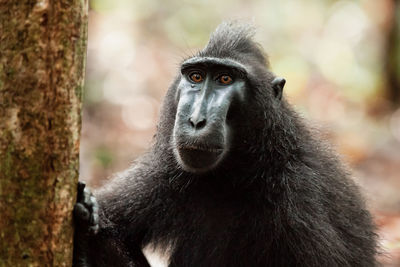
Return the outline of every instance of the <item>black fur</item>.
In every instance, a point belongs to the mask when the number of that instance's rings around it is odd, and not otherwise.
[[[98,234],[88,237],[88,266],[147,266],[146,261],[140,249],[150,243],[171,253],[170,266],[376,266],[377,243],[371,216],[365,207],[359,191],[335,155],[313,135],[284,99],[277,99],[271,83],[275,77],[268,69],[268,61],[259,47],[252,39],[252,28],[231,23],[224,23],[217,28],[206,47],[196,56],[234,59],[248,68],[246,105],[229,111],[228,118],[234,133],[229,152],[220,164],[211,171],[199,174],[184,172],[173,155],[171,140],[176,110],[176,88],[180,78],[178,77],[169,89],[164,102],[154,144],[147,154],[137,161],[132,167],[95,193],[99,204],[100,228]]]

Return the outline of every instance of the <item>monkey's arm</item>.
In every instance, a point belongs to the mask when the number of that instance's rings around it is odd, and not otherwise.
[[[124,244],[123,240],[119,239],[118,229],[114,229],[106,222],[108,218],[104,218],[104,214],[96,199],[91,192],[87,189],[83,183],[79,183],[78,188],[78,200],[74,208],[75,231],[74,236],[74,253],[73,266],[78,267],[107,266],[149,266],[138,245],[137,249],[131,248],[127,249]]]

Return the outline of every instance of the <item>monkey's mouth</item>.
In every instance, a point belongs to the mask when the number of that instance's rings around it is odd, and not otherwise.
[[[183,146],[178,146],[177,149],[178,155],[182,164],[184,168],[190,171],[199,172],[206,171],[216,166],[220,159],[223,153],[224,149],[220,147],[209,147],[194,145],[187,145]]]
[[[190,150],[206,152],[214,153],[218,154],[222,153],[223,149],[224,148],[218,147],[205,147],[194,145],[189,145],[187,146],[182,146],[178,149]]]

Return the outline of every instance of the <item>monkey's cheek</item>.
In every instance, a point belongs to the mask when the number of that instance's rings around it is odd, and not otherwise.
[[[212,151],[208,151],[189,149],[179,149],[178,152],[180,160],[183,165],[182,167],[187,170],[193,172],[202,172],[207,171],[215,167],[218,163],[221,158],[223,150]]]

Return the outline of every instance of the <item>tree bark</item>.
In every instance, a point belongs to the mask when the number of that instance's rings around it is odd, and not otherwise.
[[[81,104],[87,37],[87,0],[0,0],[0,266],[72,266],[72,246],[73,242],[72,211],[75,199],[79,165],[79,139],[81,124]]]

